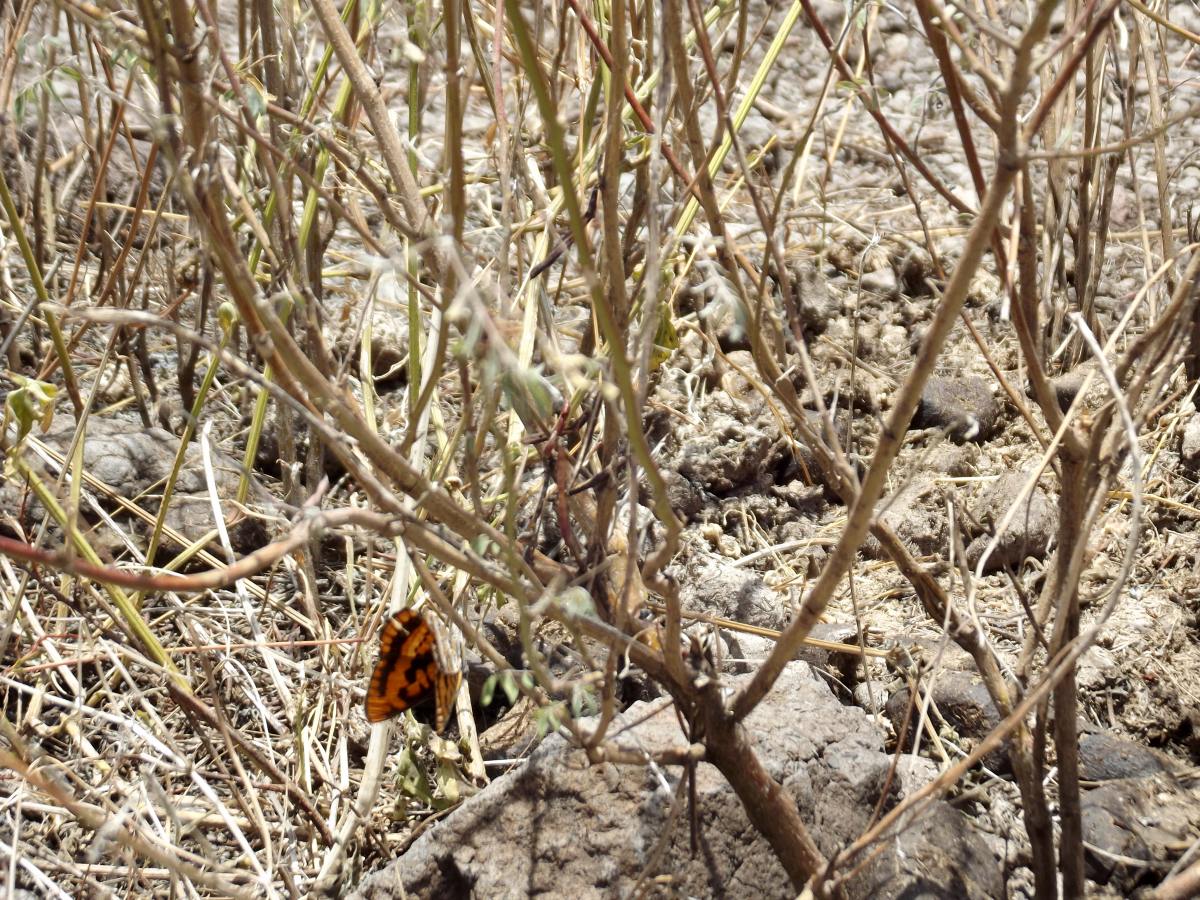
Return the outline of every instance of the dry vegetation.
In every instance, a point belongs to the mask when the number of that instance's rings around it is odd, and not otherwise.
[[[1123,0],[1053,2],[757,3],[348,2],[0,0],[0,348],[7,367],[0,555],[3,808],[0,825],[7,884],[50,895],[292,896],[341,891],[398,853],[427,814],[488,786],[479,734],[497,715],[479,702],[480,678],[464,678],[452,744],[403,719],[368,728],[361,696],[383,616],[423,602],[492,692],[601,760],[646,764],[607,740],[631,670],[672,700],[692,739],[653,761],[685,772],[704,759],[726,777],[796,889],[825,895],[935,798],[954,794],[1003,745],[1015,785],[1031,895],[1081,897],[1086,890],[1078,724],[1093,702],[1075,676],[1091,646],[1151,662],[1157,651],[1124,627],[1132,609],[1175,608],[1182,644],[1168,645],[1177,696],[1195,695],[1196,506],[1179,448],[1200,373],[1200,257],[1190,204],[1197,188],[1197,35],[1163,4]],[[796,802],[764,769],[743,723],[831,608],[887,651],[900,630],[947,638],[968,654],[1000,716],[987,737],[936,757],[941,771],[831,859],[819,850]],[[770,652],[732,692],[681,607],[677,564],[699,540],[664,463],[665,427],[694,419],[667,391],[701,360],[744,379],[824,495],[820,541],[741,531],[734,551],[795,586],[794,610]],[[909,432],[930,378],[970,370],[991,380],[1007,417],[979,472],[1024,471],[1058,511],[1050,556],[991,571],[953,522],[940,547],[918,549],[877,511],[945,436]],[[1113,717],[1127,733],[1184,756],[1197,752],[1186,711],[1160,731],[1135,693]],[[840,279],[849,332],[818,336],[805,292],[812,277]],[[1180,897],[1200,880],[1192,853],[1148,879]],[[1089,381],[1064,406],[1055,378],[1084,362]],[[549,663],[557,644],[580,664],[567,672]],[[498,620],[524,655],[493,646]],[[871,354],[900,331],[892,365]],[[868,318],[909,315],[890,335]],[[873,290],[867,276],[892,269],[894,285]]]

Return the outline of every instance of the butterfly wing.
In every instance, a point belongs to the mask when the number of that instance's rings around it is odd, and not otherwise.
[[[380,722],[431,698],[441,671],[435,658],[435,636],[421,615],[410,608],[399,612],[386,622],[381,632],[380,654],[369,683],[366,699],[366,716],[370,723]]]
[[[449,672],[439,671],[436,681],[436,719],[435,730],[439,733],[443,731],[453,710],[461,678],[461,672]]]
[[[453,711],[461,678],[461,668],[458,656],[451,651],[451,641],[442,622],[435,618],[428,623],[434,634],[433,654],[437,667],[434,690],[436,705],[435,729],[439,733],[443,731]]]

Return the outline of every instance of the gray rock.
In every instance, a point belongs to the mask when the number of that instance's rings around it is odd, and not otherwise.
[[[83,448],[83,469],[122,497],[138,499],[146,510],[157,513],[161,487],[171,472],[179,442],[178,437],[161,428],[144,428],[139,421],[92,416],[88,419]],[[165,523],[188,540],[198,540],[215,526],[201,448],[197,442],[186,448]],[[214,446],[211,453],[214,485],[221,501],[234,498],[240,478],[240,463]],[[234,549],[243,550],[262,542],[264,535],[261,523],[255,519],[242,518],[229,530]],[[69,452],[75,429],[74,422],[54,428],[40,439],[63,456]],[[0,504],[10,509],[20,509],[22,486],[12,481],[0,485]],[[104,546],[105,531],[94,534],[94,542]],[[251,481],[256,495],[260,495],[256,483]]]
[[[408,382],[409,334],[407,308],[402,299],[391,298],[387,301],[380,297],[371,307],[370,338],[372,373],[378,387],[396,387]],[[363,378],[359,340],[363,326],[361,311],[344,309],[328,317],[323,328],[326,341],[349,359],[357,374]]]
[[[932,701],[939,713],[964,741],[973,744],[984,738],[999,724],[1001,717],[981,679],[971,673],[949,669],[941,672],[933,683],[931,691]],[[898,691],[889,699],[884,711],[899,733],[903,725],[911,698],[911,691],[906,687]],[[993,769],[1006,767],[1007,754],[1002,748],[985,758],[985,763]],[[910,745],[917,725],[916,710],[909,718],[906,740]]]
[[[861,675],[861,667],[857,650],[857,631],[852,623],[816,623],[809,636],[817,640],[848,645],[853,651],[849,652],[803,643],[792,659],[806,663],[815,670],[827,672],[843,684],[853,684]],[[750,671],[767,658],[776,646],[775,640],[768,637],[722,629],[721,633],[726,645],[725,670],[732,674],[741,674]],[[882,696],[882,687],[877,681],[875,687],[877,700]],[[867,704],[857,704],[867,710]]]
[[[747,569],[734,567],[729,561],[719,557],[697,554],[692,556],[682,577],[679,577],[681,604],[686,607],[750,625],[775,629],[782,629],[790,616],[786,595],[770,589],[756,573]]]
[[[1079,744],[1080,778],[1089,781],[1104,781],[1174,773],[1180,768],[1169,756],[1132,740],[1118,736],[1109,731],[1082,735]]]
[[[841,300],[829,288],[828,281],[809,263],[798,263],[790,266],[791,287],[796,298],[802,320],[802,326],[805,332],[818,334],[824,332],[832,321],[842,313]]]
[[[1036,487],[1026,499],[1001,535],[996,547],[989,556],[984,567],[985,573],[1020,564],[1025,558],[1044,559],[1056,533],[1058,522],[1058,507],[1040,487]],[[1027,479],[1024,473],[1011,473],[1002,476],[986,490],[974,510],[975,518],[989,529],[989,533],[977,536],[967,548],[967,561],[973,567],[977,565],[995,531],[1015,502]]]
[[[730,630],[722,629],[721,633],[725,646],[725,655],[720,661],[724,667],[721,671],[736,675],[751,671],[769,656],[776,644],[772,638]],[[832,669],[831,658],[844,656],[822,648],[803,645],[792,659],[807,663],[815,669]],[[837,640],[825,636],[825,640]]]
[[[691,854],[686,814],[671,816],[683,773],[675,767],[588,765],[584,756],[556,736],[547,739],[524,765],[501,778],[421,835],[397,861],[365,879],[350,896],[356,900],[381,900],[399,896],[521,898],[542,895],[581,897],[627,896],[655,877],[668,878],[673,896],[793,898],[795,891],[765,840],[751,826],[740,801],[714,767],[704,762],[695,767],[699,852]],[[805,665],[793,664],[745,723],[764,765],[795,799],[823,854],[832,854],[858,835],[869,821],[890,767],[880,734],[859,710],[843,708]],[[1003,891],[999,864],[964,816],[944,804],[934,804],[846,883],[844,897],[883,898],[928,896],[995,897]],[[642,752],[687,745],[671,709],[642,720],[649,707],[637,703],[621,720],[633,727],[609,730],[618,746]],[[910,790],[903,776],[895,790]]]
[[[889,266],[884,266],[871,272],[865,273],[861,276],[860,284],[863,290],[882,295],[892,295],[898,290],[898,279],[894,270]]]
[[[1193,412],[1183,429],[1180,454],[1182,462],[1193,471],[1200,469],[1200,414]]]
[[[897,774],[901,782],[899,797],[904,799],[918,791],[934,781],[939,776],[939,768],[933,761],[925,757],[903,754],[897,761]]]
[[[934,376],[929,379],[924,389],[920,403],[912,421],[914,428],[945,428],[954,440],[985,441],[994,432],[1000,410],[988,382],[977,376],[946,378]]]
[[[877,511],[877,517],[891,527],[910,550],[920,555],[945,554],[947,547],[948,535],[944,505],[937,485],[928,477],[919,477],[896,494],[882,501]],[[863,553],[876,559],[884,556],[882,548],[872,536],[863,545]]]
[[[1152,777],[1113,781],[1084,793],[1081,799],[1083,835],[1089,877],[1128,895],[1151,873],[1157,872],[1160,879],[1180,854],[1200,837],[1200,792],[1161,775]],[[1140,861],[1134,865],[1122,861],[1130,859]]]
[[[724,644],[724,654],[719,661],[722,667],[721,672],[732,674],[743,674],[751,671],[769,656],[775,645],[775,641],[768,637],[722,629],[720,633]]]

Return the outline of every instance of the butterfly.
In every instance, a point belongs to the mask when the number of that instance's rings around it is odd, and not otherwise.
[[[447,725],[461,678],[461,671],[450,672],[442,659],[438,639],[427,618],[411,608],[396,612],[384,625],[380,637],[380,653],[368,686],[365,704],[367,721],[373,723],[383,721],[408,709],[425,705],[432,701],[435,705],[435,730],[440,733]]]

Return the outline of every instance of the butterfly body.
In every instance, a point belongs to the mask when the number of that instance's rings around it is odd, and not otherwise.
[[[441,656],[437,637],[427,618],[413,609],[404,609],[392,616],[383,626],[380,636],[380,653],[369,683],[366,698],[366,717],[372,723],[383,721],[408,709],[424,706],[432,702],[435,706],[435,731],[442,732],[448,722],[461,676],[461,672],[450,672]]]

